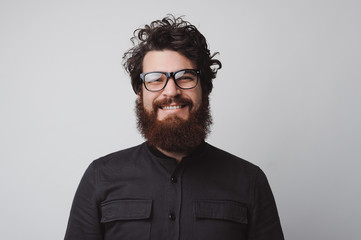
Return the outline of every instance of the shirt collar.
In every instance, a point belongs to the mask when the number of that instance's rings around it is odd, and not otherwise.
[[[171,174],[173,174],[178,169],[182,169],[196,160],[199,156],[205,152],[207,144],[204,141],[187,156],[183,158],[179,164],[177,163],[176,159],[167,156],[161,152],[155,147],[151,145],[147,142],[145,144],[150,154]]]

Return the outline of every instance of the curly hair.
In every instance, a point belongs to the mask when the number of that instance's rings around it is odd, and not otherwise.
[[[200,71],[200,80],[203,94],[209,94],[212,90],[213,86],[212,81],[216,76],[217,72],[222,66],[221,62],[213,57],[217,54],[217,52],[211,55],[205,37],[199,32],[195,26],[184,20],[180,17],[175,17],[172,15],[167,15],[164,19],[151,22],[151,24],[135,30],[131,39],[133,47],[123,54],[123,63],[124,67],[131,77],[131,83],[134,91],[137,94],[141,93],[142,85],[140,78],[140,74],[142,73],[144,56],[150,51],[173,50],[187,57]]]

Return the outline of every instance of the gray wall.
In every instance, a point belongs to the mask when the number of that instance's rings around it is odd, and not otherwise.
[[[121,66],[121,54],[131,46],[129,39],[134,29],[168,13],[183,14],[205,34],[212,51],[219,51],[224,67],[219,73],[211,99],[215,125],[208,142],[259,165],[267,174],[276,198],[286,238],[293,240],[318,239],[337,240],[342,239],[353,240],[360,239],[361,217],[360,163],[361,81],[361,27],[360,1],[283,0],[235,1],[138,1],[21,1],[1,0],[0,5],[0,167],[1,215],[0,234],[2,239],[63,239],[73,195],[83,172],[92,160],[108,153],[135,145],[143,141],[136,129],[133,111],[135,96],[131,89],[128,78]]]

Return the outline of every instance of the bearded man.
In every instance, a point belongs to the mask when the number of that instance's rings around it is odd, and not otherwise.
[[[257,166],[208,144],[205,140],[212,122],[209,107],[209,96],[213,87],[212,82],[221,66],[221,62],[210,53],[205,39],[195,26],[184,20],[171,15],[136,30],[132,39],[134,47],[124,54],[124,65],[130,75],[133,89],[137,95],[136,108],[138,128],[147,141],[132,148],[113,153],[94,161],[85,172],[74,198],[65,239],[70,240],[143,240],[147,239],[160,240],[280,240],[284,239],[274,198],[265,175]]]

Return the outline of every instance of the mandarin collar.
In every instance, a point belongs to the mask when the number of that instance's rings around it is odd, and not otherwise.
[[[205,152],[207,144],[203,141],[200,145],[193,150],[189,155],[185,157],[178,163],[175,159],[168,156],[159,151],[158,149],[151,145],[147,142],[145,143],[146,147],[153,158],[163,166],[167,170],[169,174],[175,174],[175,172],[180,171],[190,164],[191,164],[196,161],[199,157],[201,155]]]

